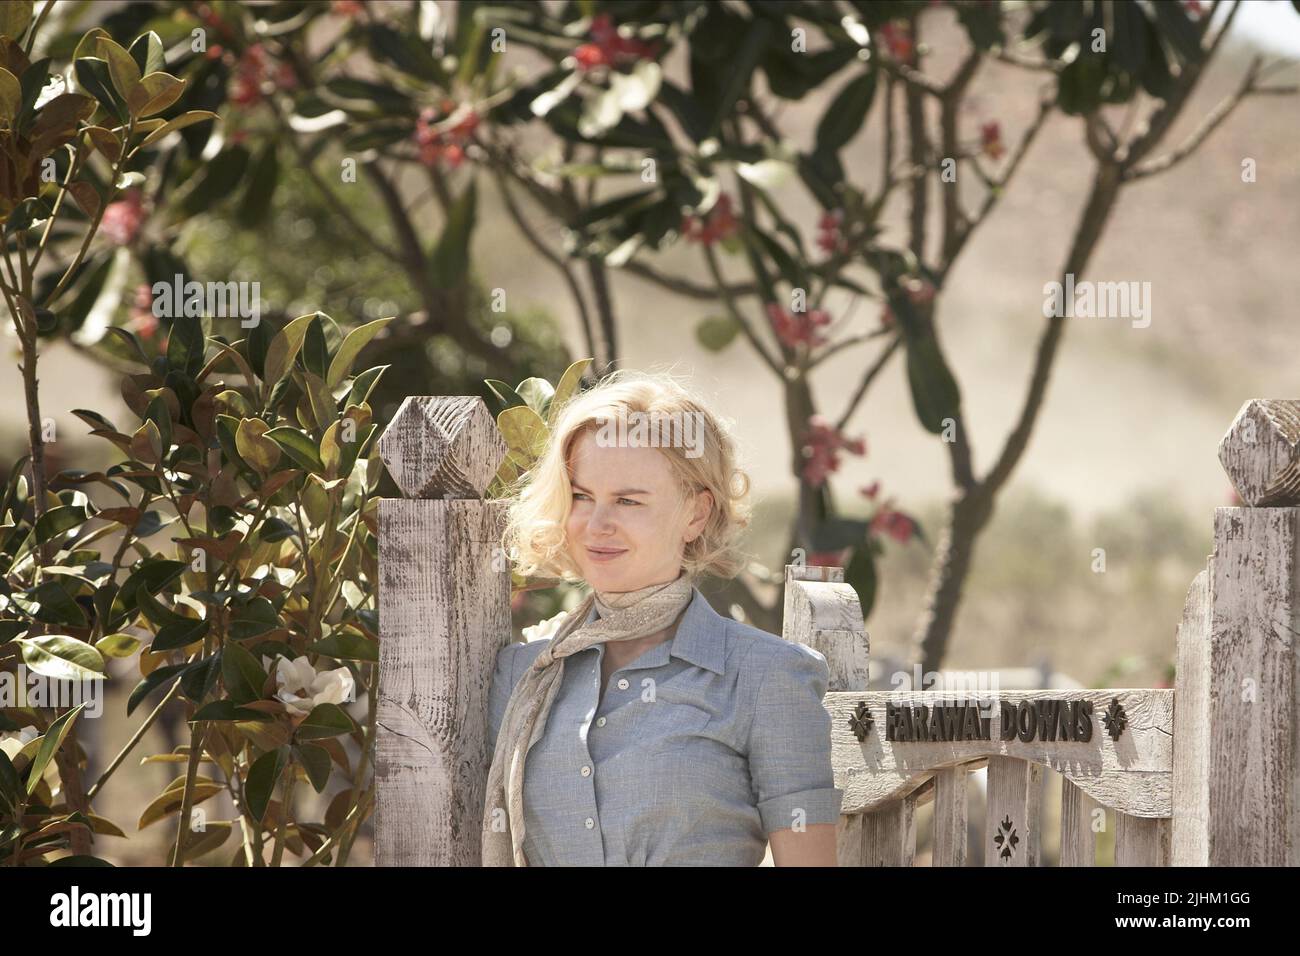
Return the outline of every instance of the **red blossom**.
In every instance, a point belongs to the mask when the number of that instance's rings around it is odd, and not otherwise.
[[[331,7],[332,15],[352,17],[364,11],[364,4],[358,0],[333,0]]]
[[[469,109],[450,127],[439,129],[439,125],[455,114],[458,108],[454,101],[444,98],[438,107],[427,107],[420,114],[413,137],[419,148],[420,161],[428,167],[442,162],[452,169],[458,168],[466,158],[465,147],[481,120],[475,110]]]
[[[885,22],[880,29],[880,35],[884,48],[891,58],[901,63],[910,63],[914,57],[915,47],[909,24],[905,21],[899,20]]]
[[[888,503],[878,509],[870,523],[870,532],[875,533],[883,533],[901,543],[905,543],[910,540],[916,530],[915,521],[901,512],[894,510]]]
[[[123,198],[108,205],[103,212],[100,225],[100,232],[113,244],[117,246],[129,245],[135,238],[145,218],[143,199],[139,189],[129,189]]]
[[[874,500],[878,495],[880,484],[879,480],[875,480],[871,485],[863,487],[859,489],[860,493],[866,497]]]
[[[600,66],[612,66],[647,59],[654,59],[658,52],[658,43],[649,44],[637,39],[620,35],[609,13],[601,13],[594,17],[590,29],[591,42],[582,44],[572,52],[580,69],[585,71]]]
[[[812,415],[808,421],[808,427],[800,453],[807,460],[802,471],[805,481],[814,486],[821,486],[830,474],[838,469],[840,462],[839,452],[843,450],[856,455],[864,455],[866,451],[865,440],[861,438],[849,439],[831,425],[823,415]]]
[[[843,567],[847,548],[834,551],[820,552],[816,551],[808,552],[806,556],[807,565],[814,567]]]
[[[720,195],[702,223],[697,217],[687,215],[683,216],[680,231],[687,240],[701,243],[707,245],[730,238],[737,231],[738,223],[734,216],[730,197],[725,193]]]
[[[818,228],[817,245],[828,254],[846,250],[848,246],[847,240],[842,234],[842,225],[844,217],[844,212],[841,208],[825,212],[819,221]]]
[[[769,303],[766,308],[767,314],[774,330],[780,341],[789,348],[794,349],[801,345],[805,345],[810,349],[823,344],[828,340],[819,333],[818,329],[831,323],[830,317],[824,310],[816,309],[806,313],[792,313],[773,303]]]
[[[1000,125],[997,120],[981,125],[981,148],[984,154],[995,160],[1000,159],[1006,152],[1001,136]]]

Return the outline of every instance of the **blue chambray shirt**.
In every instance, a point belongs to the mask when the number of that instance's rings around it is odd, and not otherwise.
[[[565,674],[542,738],[529,751],[524,771],[525,853],[531,866],[674,865],[756,866],[764,859],[769,832],[793,826],[800,817],[806,825],[838,822],[843,793],[833,785],[829,715],[822,703],[830,679],[826,659],[819,652],[718,614],[696,587],[672,639],[655,646],[610,676],[604,699],[598,701],[604,645],[594,645],[565,659]],[[494,746],[511,691],[549,639],[507,645],[498,655],[489,696],[489,747]]]

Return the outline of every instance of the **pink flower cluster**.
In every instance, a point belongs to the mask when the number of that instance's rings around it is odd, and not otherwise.
[[[726,193],[720,195],[712,208],[702,222],[699,218],[689,215],[684,215],[680,227],[681,234],[688,240],[708,245],[714,242],[727,239],[734,235],[739,226],[732,210],[732,201]]]
[[[840,432],[822,415],[814,415],[809,418],[801,453],[806,461],[802,471],[804,480],[814,486],[822,486],[830,474],[839,468],[841,450],[860,456],[866,453],[864,438],[848,439]]]
[[[437,129],[436,125],[456,112],[457,105],[450,99],[443,99],[438,107],[426,107],[420,114],[413,137],[419,148],[420,161],[425,165],[431,167],[441,162],[453,169],[458,168],[465,158],[465,149],[480,121],[477,112],[471,110],[448,129]]]
[[[653,58],[658,54],[658,44],[648,44],[642,41],[620,35],[609,13],[601,13],[594,17],[589,31],[592,42],[585,43],[576,48],[573,53],[580,69],[586,71],[601,66],[611,66]]]
[[[918,531],[914,519],[894,509],[892,498],[879,505],[870,522],[869,531],[874,534],[885,534],[902,543],[906,543]],[[873,501],[878,495],[880,484],[878,480],[860,489],[860,493]]]
[[[823,344],[828,340],[817,330],[831,323],[830,314],[818,308],[808,312],[791,312],[774,303],[769,303],[766,307],[767,315],[776,335],[785,346],[794,349],[803,344],[811,349]]]
[[[136,187],[126,191],[121,199],[111,203],[104,209],[100,224],[100,231],[114,246],[125,246],[131,244],[139,232],[146,215],[141,191]]]
[[[891,58],[901,63],[912,63],[915,51],[915,45],[909,24],[903,20],[893,20],[885,23],[879,30],[881,44]]]
[[[816,240],[818,247],[827,253],[842,252],[847,250],[847,240],[842,233],[842,226],[844,218],[844,212],[841,208],[825,212],[820,219],[818,225],[818,235]]]

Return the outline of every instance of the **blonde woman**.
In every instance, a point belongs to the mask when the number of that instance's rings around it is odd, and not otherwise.
[[[620,370],[573,398],[558,414],[549,446],[511,500],[503,543],[522,574],[555,576],[590,586],[590,595],[545,637],[504,647],[498,658],[490,692],[490,741],[493,751],[482,837],[484,865],[758,865],[770,840],[775,865],[836,865],[835,832],[843,793],[834,787],[830,754],[830,719],[822,703],[830,675],[820,653],[716,613],[693,583],[700,574],[733,577],[743,565],[736,539],[749,522],[749,477],[738,467],[733,443],[722,423],[670,376]]]

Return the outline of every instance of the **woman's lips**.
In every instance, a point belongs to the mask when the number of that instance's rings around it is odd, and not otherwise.
[[[621,549],[613,551],[599,551],[589,548],[587,549],[590,559],[597,562],[606,562],[615,559],[625,553],[627,549]]]

